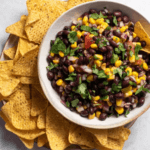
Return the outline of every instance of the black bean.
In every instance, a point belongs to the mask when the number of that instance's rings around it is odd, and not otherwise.
[[[89,58],[85,56],[84,59],[84,64],[87,65],[89,64]]]
[[[109,51],[113,51],[113,47],[109,45],[105,47],[107,48],[106,49]]]
[[[98,118],[102,121],[104,121],[107,117],[107,113],[101,113],[100,117]]]
[[[146,46],[146,42],[145,41],[141,41],[141,46],[144,47]]]
[[[129,80],[123,80],[122,83],[122,87],[124,88],[128,86],[129,86]]]
[[[115,76],[114,82],[117,86],[120,80],[118,76]]]
[[[107,37],[110,32],[109,30],[104,30],[102,34]]]
[[[71,31],[65,30],[64,29],[63,34],[67,36],[70,32]]]
[[[122,21],[122,17],[118,17],[117,20],[118,22]]]
[[[106,62],[106,55],[103,55],[103,62]]]
[[[69,66],[70,65],[72,64],[70,60],[66,60],[65,63],[65,64]]]
[[[148,84],[144,87],[147,88],[150,90],[150,84]]]
[[[57,81],[58,77],[55,73],[54,78],[55,81],[56,79]]]
[[[106,62],[106,67],[109,67],[110,63],[111,62]]]
[[[52,83],[51,83],[53,88],[56,88],[57,86],[55,81],[53,79]]]
[[[82,65],[83,61],[83,56],[80,56],[78,62],[79,65]]]
[[[83,117],[88,117],[88,111],[86,110],[83,111],[79,114]]]
[[[70,26],[66,26],[65,25],[64,30],[69,30],[70,28]]]
[[[57,37],[60,36],[64,35],[63,34],[63,31],[61,31],[57,33]]]
[[[81,16],[83,17],[85,16],[89,17],[89,13],[87,12],[86,12]]]
[[[82,53],[83,49],[84,48],[79,48],[76,52],[76,54],[81,53]]]
[[[127,29],[129,30],[133,32],[134,32],[134,27],[131,26]]]
[[[54,77],[54,76],[53,72],[49,71],[47,75],[49,80],[52,81]]]
[[[120,92],[116,94],[115,93],[115,97],[118,99],[120,99],[124,97],[124,94]]]
[[[78,103],[78,106],[82,106],[82,102],[80,100]]]
[[[62,93],[63,92],[63,88],[64,87],[60,86],[58,91],[60,92],[58,93]]]
[[[100,83],[98,83],[98,87],[101,88],[105,87],[104,86],[102,82]]]
[[[123,16],[122,19],[124,23],[130,22],[129,21],[129,17],[127,16]]]
[[[112,55],[112,51],[108,51],[106,56],[108,60],[111,59]]]
[[[89,109],[89,113],[92,114],[94,113],[94,111],[93,107],[90,107]]]
[[[113,39],[110,37],[105,38],[109,41]]]
[[[127,42],[123,42],[125,43],[123,44],[125,49],[127,50],[128,49],[128,45]]]
[[[115,103],[115,99],[113,94],[110,94],[109,97],[109,101],[114,104]]]
[[[103,110],[107,112],[109,112],[109,107],[107,103],[103,105]]]
[[[49,55],[48,54],[47,60],[49,63],[53,61],[53,57]]]
[[[88,52],[92,55],[93,55],[97,52],[95,50],[90,48]]]
[[[62,40],[63,40],[63,36],[57,36]]]
[[[76,87],[76,83],[74,82],[70,82],[70,86],[74,87],[75,85]]]
[[[91,14],[96,13],[98,12],[94,9],[90,9],[89,13]]]
[[[73,107],[70,107],[70,111],[74,111],[73,112],[77,110]]]
[[[117,43],[115,41],[111,40],[109,42],[111,46],[116,47],[118,47]]]
[[[100,50],[102,53],[106,53],[107,52],[107,48],[103,46],[103,47],[100,48]]]
[[[66,46],[69,44],[68,40],[65,38],[64,37],[63,41]]]
[[[140,107],[144,104],[145,100],[144,96],[143,98],[142,96],[138,101],[138,106]]]
[[[93,38],[94,42],[95,41],[99,38],[95,36]]]
[[[134,38],[133,41],[134,42],[139,42],[140,40],[140,38],[138,36]]]
[[[106,18],[109,19],[110,23],[108,24],[113,25],[113,17],[114,16],[110,15]]]
[[[95,82],[98,78],[98,76],[97,75],[93,75],[93,79]]]
[[[68,69],[64,64],[63,66],[63,72],[66,74],[68,74]]]
[[[150,81],[150,75],[147,75],[146,80],[149,81]]]
[[[139,72],[142,72],[143,70],[140,66],[136,66],[136,69],[135,70]]]
[[[65,62],[67,58],[67,56],[60,58],[60,65],[64,65]]]
[[[81,38],[77,40],[77,44],[80,44],[84,42],[83,38]]]
[[[65,89],[66,94],[67,93],[70,93],[72,89],[70,85],[67,85]]]
[[[117,17],[121,17],[122,16],[122,12],[120,11],[116,11],[112,14]]]
[[[61,96],[61,100],[64,101],[65,101],[66,97],[65,99],[65,96]]]
[[[118,30],[113,30],[113,34],[118,37],[121,37],[121,32]]]

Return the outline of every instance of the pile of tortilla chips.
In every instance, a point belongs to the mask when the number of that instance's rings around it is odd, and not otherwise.
[[[122,127],[117,128],[113,129],[104,130],[100,130],[85,128],[78,125],[74,124],[67,120],[58,113],[48,102],[45,96],[39,83],[37,71],[37,58],[40,44],[43,38],[51,24],[64,12],[69,9],[77,5],[91,0],[70,0],[67,2],[58,1],[54,0],[27,0],[28,16],[23,15],[19,21],[12,25],[6,28],[6,32],[15,35],[19,37],[18,44],[13,47],[9,49],[4,51],[5,56],[7,57],[7,61],[0,61],[0,101],[5,99],[6,103],[1,109],[0,115],[6,123],[5,126],[8,131],[12,132],[17,135],[27,148],[32,149],[35,141],[39,147],[45,146],[49,147],[53,150],[63,150],[70,145],[75,144],[79,146],[84,149],[91,149],[95,148],[101,150],[114,150],[112,149],[121,150],[123,147],[124,143],[128,138],[130,134],[130,130],[126,128]],[[139,23],[135,24],[140,31],[140,35],[138,35],[138,31],[136,30],[137,35],[144,39],[147,35]],[[148,43],[147,41],[147,45],[150,46]]]

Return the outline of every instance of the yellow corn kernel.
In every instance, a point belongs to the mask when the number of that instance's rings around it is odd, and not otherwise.
[[[73,43],[75,44],[71,44],[71,48],[77,48],[77,42]]]
[[[56,83],[59,87],[60,86],[63,84],[63,80],[61,79],[60,79],[56,81]]]
[[[131,55],[133,56],[129,56],[129,59],[130,63],[134,63],[135,61],[135,55]]]
[[[115,63],[116,68],[117,67],[120,67],[122,65],[122,61],[121,60],[117,60]]]
[[[117,106],[121,106],[123,100],[121,99],[116,99],[116,104]]]
[[[113,40],[117,43],[120,42],[120,38],[116,37],[118,36],[113,36]]]
[[[96,21],[92,18],[90,18],[89,21],[91,24],[96,24]]]
[[[132,86],[130,85],[127,87],[122,89],[123,94],[124,93],[128,93],[127,92],[132,90]]]
[[[102,22],[101,26],[104,30],[105,29],[109,26],[108,23],[104,22]]]
[[[88,81],[93,81],[93,75],[89,75],[87,78]]]
[[[132,90],[134,94],[137,90],[137,88],[134,88]]]
[[[122,107],[116,107],[115,109],[117,113],[121,115],[122,114],[124,113],[124,108]]]
[[[104,18],[101,18],[96,20],[96,24],[99,25],[103,23],[104,22]]]
[[[54,53],[50,53],[50,54],[53,58],[55,54]]]
[[[59,60],[58,59],[54,59],[53,62],[54,64],[58,64],[59,62]]]
[[[76,20],[78,21],[82,20],[82,17],[80,17]]]
[[[71,64],[68,68],[68,69],[70,73],[74,72],[75,69],[74,68]]]
[[[134,79],[136,79],[136,83],[139,84],[141,83],[141,79],[137,77]]]
[[[103,101],[109,101],[109,97],[108,95],[106,99],[103,99]]]
[[[138,77],[138,72],[134,71],[132,72],[132,76]]]
[[[133,92],[132,91],[128,91],[128,92],[124,94],[125,99],[126,98],[132,96]]]
[[[63,91],[62,94],[63,95],[66,93]]]
[[[123,27],[122,26],[120,30],[122,33],[125,32],[128,28],[128,26],[124,26]]]
[[[140,42],[136,42],[136,45],[140,45],[141,47],[141,43]]]
[[[133,38],[135,38],[137,36],[136,33],[133,32]]]
[[[90,34],[89,37],[93,38],[94,36],[94,34]]]
[[[84,16],[83,20],[83,24],[86,25],[87,22],[88,24],[88,17],[86,16]]]
[[[100,96],[96,96],[94,97],[93,95],[92,100],[94,101],[98,101],[100,98]]]
[[[99,30],[99,33],[102,34],[105,29],[101,27]]]
[[[87,109],[87,106],[85,105],[82,107],[85,109]]]
[[[90,44],[91,48],[96,49],[98,48],[97,44],[91,44],[91,46]]]
[[[132,74],[132,68],[128,67],[127,67],[125,71],[130,73],[129,74],[128,76],[131,76]]]
[[[59,55],[60,57],[64,57],[64,53],[61,51],[59,51]]]
[[[105,70],[106,68],[106,63],[103,63],[101,66],[102,70]]]
[[[115,75],[113,74],[109,74],[109,78],[107,78],[108,81],[113,80],[115,79]]]
[[[66,87],[67,86],[65,82],[63,82],[62,85],[65,89]]]
[[[97,29],[100,29],[101,27],[102,26],[97,26]]]
[[[94,56],[100,60],[103,60],[103,56],[99,54],[95,54]]]
[[[118,68],[114,67],[111,67],[110,71],[113,73],[114,70]]]
[[[108,106],[112,106],[112,103],[109,101],[107,101]]]
[[[93,115],[89,114],[88,117],[88,119],[94,119],[95,117],[95,113],[91,114]]]
[[[77,35],[78,39],[80,39],[82,35],[82,32],[78,31],[77,30]]]
[[[84,25],[89,26],[89,23],[88,22]]]
[[[71,29],[72,31],[75,30],[76,26],[71,26]]]
[[[148,66],[147,63],[143,63],[143,69],[147,71],[148,70]]]
[[[82,31],[82,36],[84,36],[85,31]]]
[[[101,112],[100,111],[96,111],[96,117],[99,118],[101,114]]]
[[[98,66],[96,67],[101,67],[101,63],[103,63],[99,60],[94,60],[94,63]]]
[[[143,75],[143,76],[138,79],[142,80],[146,80],[146,75]]]
[[[111,71],[110,68],[106,68],[104,71],[107,76]]]

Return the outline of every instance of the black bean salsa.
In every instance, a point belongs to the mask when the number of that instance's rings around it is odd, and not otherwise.
[[[146,46],[146,41],[140,41],[140,39],[134,32],[134,24],[127,15],[123,15],[121,11],[110,12],[107,8],[105,8],[99,12],[93,9],[88,12],[86,12],[69,26],[65,26],[63,30],[57,33],[56,39],[51,41],[50,44],[51,49],[47,59],[49,64],[47,68],[48,72],[47,76],[51,82],[52,86],[60,96],[62,103],[72,111],[79,113],[82,117],[86,117],[92,119],[96,117],[101,121],[113,115],[117,117],[123,114],[127,117],[131,110],[144,105],[146,92],[149,92],[150,86],[150,70],[148,64],[150,66],[149,55],[141,50]]]

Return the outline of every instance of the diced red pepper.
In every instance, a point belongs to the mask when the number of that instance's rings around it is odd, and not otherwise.
[[[86,35],[85,40],[85,49],[91,48],[90,47],[90,45],[96,42],[92,40],[94,39],[88,35],[90,34]]]
[[[135,53],[135,49],[134,51],[135,47],[134,44],[130,41],[127,42],[127,43],[130,49],[133,53]]]
[[[140,60],[136,60],[135,64],[138,65],[142,65],[143,63],[143,59],[141,58],[138,59]]]

